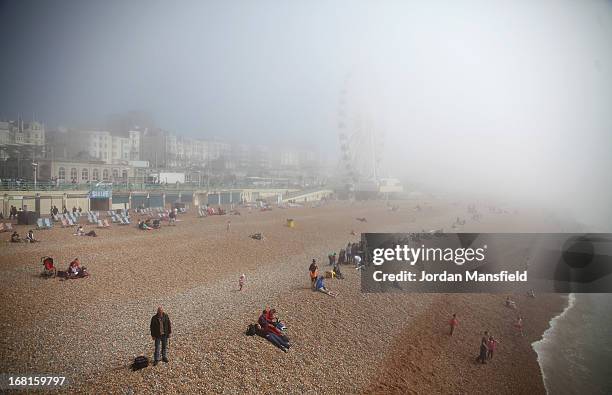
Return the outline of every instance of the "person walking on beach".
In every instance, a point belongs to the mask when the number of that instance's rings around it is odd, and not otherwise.
[[[311,282],[311,286],[314,290],[315,285],[318,275],[318,267],[315,259],[312,259],[312,262],[309,267],[309,271]]]
[[[246,278],[245,274],[241,274],[241,276],[239,278],[239,291],[242,291],[244,285],[246,280]]]
[[[336,252],[334,252],[331,254],[330,261],[332,267],[336,266],[337,262],[337,256]]]
[[[349,264],[353,263],[353,252],[352,245],[349,241],[349,243],[347,243],[346,252],[347,263],[349,263]]]
[[[485,331],[481,340],[480,347],[479,356],[477,360],[483,364],[486,364],[486,360],[488,351],[488,331]]]
[[[492,360],[494,352],[497,346],[498,342],[493,336],[490,336],[488,342],[488,349],[487,358],[491,360]]]
[[[449,323],[450,325],[450,336],[453,336],[454,331],[456,326],[458,325],[458,321],[456,317],[456,312],[452,317]]]
[[[226,228],[228,233],[230,230],[231,224],[231,220],[227,220],[227,226]]]
[[[150,329],[151,335],[155,343],[154,360],[153,364],[156,366],[160,359],[160,344],[161,348],[162,361],[166,363],[168,362],[167,354],[168,340],[171,334],[171,323],[168,315],[163,310],[162,306],[157,307],[157,313],[151,318]]]
[[[524,337],[523,328],[523,320],[521,316],[519,316],[518,315],[517,320],[515,323],[515,327],[522,337],[523,335]]]

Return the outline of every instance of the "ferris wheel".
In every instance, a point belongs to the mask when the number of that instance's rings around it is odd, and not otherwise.
[[[384,135],[374,122],[367,105],[361,100],[359,92],[349,92],[349,79],[347,78],[340,92],[338,107],[338,133],[340,149],[339,171],[348,190],[357,188],[361,183],[378,184],[384,139]]]

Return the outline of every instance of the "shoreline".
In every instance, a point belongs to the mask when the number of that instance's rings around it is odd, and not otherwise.
[[[396,351],[386,358],[375,378],[361,393],[367,394],[396,393],[469,393],[546,394],[543,375],[536,352],[530,345],[545,334],[551,320],[559,315],[566,304],[567,297],[557,294],[542,294],[531,300],[527,296],[517,295],[513,296],[519,305],[525,323],[525,337],[520,337],[512,328],[513,311],[503,305],[505,294],[444,294],[401,332],[391,349]],[[476,364],[480,335],[487,329],[500,343],[493,360],[484,365]],[[448,320],[454,311],[458,313],[459,325],[453,337],[448,335]],[[474,313],[478,306],[486,310],[486,320]],[[529,301],[537,302],[528,306]]]
[[[538,352],[539,345],[545,342],[555,328],[557,322],[565,316],[568,312],[568,311],[574,307],[576,302],[576,298],[574,293],[567,294],[567,301],[566,306],[561,313],[551,318],[549,322],[549,327],[545,330],[540,339],[532,343],[531,346],[534,350],[536,352],[538,364],[540,367],[542,378],[546,393],[548,394],[550,390],[546,385],[546,377],[544,371],[543,363],[541,359],[541,352],[542,351]]]

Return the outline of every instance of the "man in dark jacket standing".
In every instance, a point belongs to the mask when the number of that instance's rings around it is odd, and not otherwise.
[[[162,361],[168,363],[167,350],[168,339],[171,334],[171,323],[167,314],[163,312],[162,306],[159,306],[155,315],[151,319],[150,327],[151,335],[155,342],[154,363],[155,366],[160,360],[160,343],[161,347]]]

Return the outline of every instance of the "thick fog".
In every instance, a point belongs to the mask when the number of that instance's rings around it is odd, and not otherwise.
[[[137,109],[151,114],[160,127],[188,136],[319,145],[331,158],[338,156],[338,111],[340,92],[345,88],[349,116],[366,117],[383,136],[384,173],[432,187],[516,199],[562,211],[608,231],[612,222],[611,159],[612,131],[612,3],[604,1],[366,1],[256,2],[78,1],[1,1],[0,46],[3,62],[0,78],[0,117],[34,116],[51,125],[101,127],[109,115]]]

